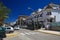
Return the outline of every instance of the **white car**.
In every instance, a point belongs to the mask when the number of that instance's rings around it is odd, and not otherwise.
[[[7,33],[13,33],[14,31],[13,27],[5,27],[6,34]]]
[[[15,26],[14,29],[15,30],[19,30],[21,28],[19,26]]]

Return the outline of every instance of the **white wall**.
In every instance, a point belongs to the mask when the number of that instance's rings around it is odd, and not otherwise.
[[[52,15],[56,16],[56,22],[59,22],[60,20],[60,13],[56,11],[54,11],[53,10]]]

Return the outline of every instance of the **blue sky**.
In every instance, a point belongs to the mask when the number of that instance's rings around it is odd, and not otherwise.
[[[60,4],[60,0],[0,0],[0,2],[2,2],[5,6],[11,10],[10,15],[9,13],[9,18],[6,19],[5,22],[11,22],[15,21],[18,17],[20,15],[28,15],[28,16],[32,13],[30,12],[34,12],[33,11],[38,9],[39,8],[43,8],[43,7],[51,2],[55,3],[56,4]],[[35,10],[33,10],[30,9],[29,11],[28,7],[31,7],[33,9]]]

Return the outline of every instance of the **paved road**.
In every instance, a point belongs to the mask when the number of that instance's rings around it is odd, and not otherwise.
[[[32,31],[24,29],[21,29],[18,31],[19,33],[16,37],[6,38],[3,40],[60,40],[60,36],[59,36],[48,34],[37,32]]]

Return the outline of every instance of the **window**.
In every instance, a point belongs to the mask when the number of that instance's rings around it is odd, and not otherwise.
[[[52,17],[51,19],[47,19],[48,22],[53,22],[53,21]]]
[[[47,19],[48,22],[50,22],[50,19]]]
[[[37,15],[37,19],[39,16],[40,15]]]
[[[37,18],[38,16],[37,15],[33,18]]]
[[[39,16],[42,17],[42,14]]]
[[[40,14],[39,17],[42,17],[42,14]]]
[[[47,12],[46,16],[47,15],[51,15],[51,12]]]
[[[36,18],[36,17],[37,16],[33,17]]]
[[[51,17],[50,22],[53,22],[53,19]]]
[[[60,7],[56,6],[53,6],[53,9],[58,9]]]
[[[2,30],[1,26],[0,29],[1,30]]]
[[[57,7],[53,7],[53,9],[57,9]]]

